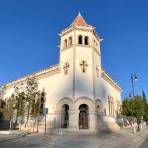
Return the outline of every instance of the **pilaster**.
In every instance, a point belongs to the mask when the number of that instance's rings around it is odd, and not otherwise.
[[[97,113],[95,112],[89,112],[89,122],[90,120],[89,124],[89,128],[92,129],[96,129],[97,127],[97,122],[96,124],[97,120]]]
[[[70,111],[69,112],[69,128],[72,129],[79,129],[79,124],[78,126],[79,118],[79,111],[72,110]]]

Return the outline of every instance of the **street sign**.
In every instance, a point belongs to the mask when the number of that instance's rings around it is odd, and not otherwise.
[[[44,108],[43,110],[44,114],[48,114],[48,108]]]

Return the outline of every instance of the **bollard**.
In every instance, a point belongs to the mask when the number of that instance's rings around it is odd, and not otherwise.
[[[133,129],[133,133],[136,134],[136,129],[134,125]]]
[[[59,129],[59,135],[63,135],[62,129]]]

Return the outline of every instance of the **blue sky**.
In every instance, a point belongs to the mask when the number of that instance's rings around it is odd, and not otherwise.
[[[131,90],[131,86],[130,77],[131,73],[135,73],[139,76],[139,80],[135,84],[135,88],[136,94],[140,94],[143,88],[148,96],[148,62],[147,64],[148,51],[148,1],[144,0],[0,0],[0,85],[27,74],[31,73],[58,63],[59,50],[57,46],[59,45],[59,38],[58,33],[70,25],[73,20],[77,15],[80,10],[87,23],[95,26],[98,33],[104,40],[101,45],[102,57],[102,65],[106,70],[122,87],[124,91],[122,95],[124,98]]]

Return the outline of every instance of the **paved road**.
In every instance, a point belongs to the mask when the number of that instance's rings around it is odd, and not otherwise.
[[[32,135],[24,137],[23,137],[15,139],[0,143],[0,148],[26,148],[30,147],[28,148],[34,148],[32,147],[36,148],[40,148],[38,147],[42,148],[46,148],[41,141],[41,138],[38,136],[30,136]]]
[[[123,137],[125,136],[121,134],[107,133],[103,133],[105,134],[95,135],[76,135],[78,136],[70,135],[50,135],[48,136],[46,141],[43,141],[43,136],[35,135],[33,136],[31,135],[13,140],[8,141],[3,143],[0,143],[0,148],[39,148],[39,147],[42,148],[123,148],[123,144],[124,146],[126,143],[127,138]],[[126,147],[127,148],[127,144],[124,148]]]
[[[148,138],[146,138],[144,142],[138,147],[140,148],[148,148]]]
[[[131,132],[126,130],[127,131],[125,131],[118,133],[101,133],[97,135],[48,135],[46,140],[44,142],[43,137],[43,135],[27,135],[26,137],[22,137],[14,140],[10,140],[2,143],[0,143],[0,148],[44,148],[135,148],[136,146],[136,144],[133,145],[132,143],[133,141],[137,142],[137,139],[135,139],[141,135],[136,135]],[[148,140],[148,138],[143,144],[144,148],[147,148]]]

